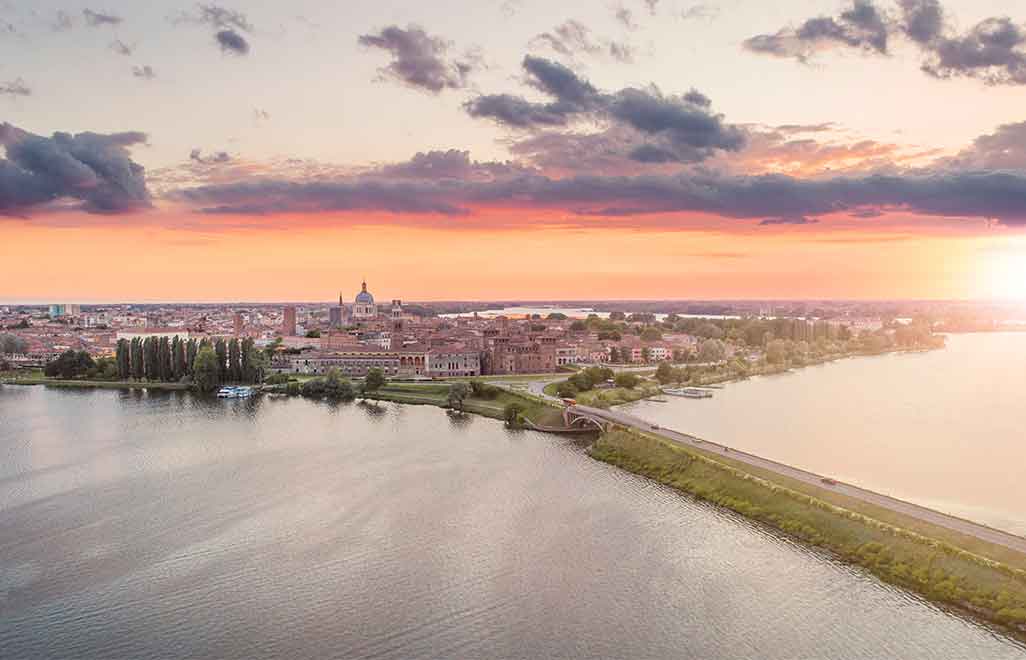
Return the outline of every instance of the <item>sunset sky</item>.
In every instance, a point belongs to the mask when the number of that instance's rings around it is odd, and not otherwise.
[[[365,276],[377,297],[416,300],[491,299],[936,298],[1026,299],[1026,4],[1011,0],[670,0],[296,1],[230,3],[0,0],[0,302],[211,301],[317,301],[354,293]]]

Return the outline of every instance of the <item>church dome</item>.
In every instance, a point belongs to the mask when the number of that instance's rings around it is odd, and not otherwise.
[[[368,292],[365,280],[362,284],[362,288],[361,292],[357,295],[355,299],[355,303],[360,304],[374,304],[374,297]]]

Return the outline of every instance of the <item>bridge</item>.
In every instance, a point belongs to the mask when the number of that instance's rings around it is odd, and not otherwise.
[[[575,428],[584,429],[601,432],[606,431],[613,423],[603,416],[592,411],[584,409],[576,405],[567,403],[564,407],[562,414],[565,426],[569,428]]]

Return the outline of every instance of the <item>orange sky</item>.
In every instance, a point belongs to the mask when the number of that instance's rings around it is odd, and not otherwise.
[[[421,228],[381,224],[349,227],[309,226],[299,229],[260,228],[202,231],[130,223],[117,225],[56,227],[13,221],[4,226],[2,256],[6,272],[25,275],[4,281],[0,301],[325,301],[341,292],[349,298],[365,276],[378,298],[400,297],[409,300],[522,298],[537,299],[888,298],[960,298],[1019,297],[1026,269],[1026,243],[1004,230],[967,236],[964,232],[845,229],[833,224],[793,227],[757,227],[752,223],[724,222],[716,229],[685,230],[539,227],[519,230]]]

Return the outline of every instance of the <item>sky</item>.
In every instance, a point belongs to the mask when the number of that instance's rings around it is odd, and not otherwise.
[[[1026,299],[1026,6],[1011,0],[595,0],[367,1],[217,2],[0,0],[0,259],[5,273],[0,302],[217,301],[314,301],[355,294],[363,277],[378,297],[414,300],[497,299]]]

